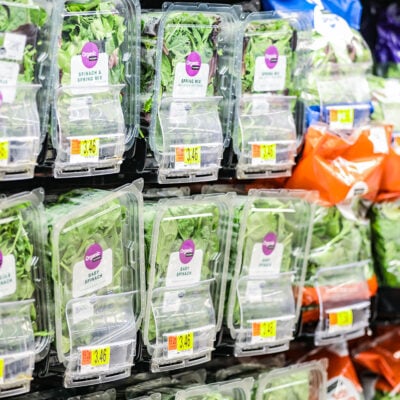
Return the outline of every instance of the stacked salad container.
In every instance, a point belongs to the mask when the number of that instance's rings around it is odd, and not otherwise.
[[[234,72],[236,63],[235,30],[237,26],[239,9],[234,6],[187,3],[165,4],[165,12],[160,21],[158,36],[156,59],[156,69],[150,128],[150,146],[159,165],[158,179],[160,183],[193,182],[216,180],[225,148],[229,145],[233,120],[233,108]]]
[[[35,360],[40,361],[47,355],[52,337],[50,329],[48,288],[44,266],[45,223],[43,201],[44,195],[43,190],[39,189],[34,191],[0,199],[0,349],[0,398],[23,393],[29,391]]]
[[[125,150],[131,147],[137,134],[138,125],[137,100],[139,91],[138,78],[139,59],[138,52],[138,40],[140,32],[140,8],[136,0],[97,0],[95,1],[65,1],[58,33],[59,41],[56,55],[59,80],[54,89],[51,127],[52,144],[56,152],[54,176],[60,178],[110,174],[119,172]]]
[[[33,178],[35,168],[41,147],[47,133],[50,92],[52,86],[53,66],[52,59],[53,49],[56,42],[56,35],[55,31],[58,19],[59,9],[59,2],[54,2],[50,0],[18,0],[13,2],[5,1],[0,1],[0,103],[0,180],[13,180]]]
[[[66,387],[82,386],[124,378],[130,375],[136,348],[136,335],[142,317],[144,282],[143,263],[142,182],[139,181],[110,192],[101,190],[76,191],[65,195],[47,209],[49,232],[48,251],[50,255],[49,272],[52,276],[55,305],[55,337],[58,358],[66,367],[64,383]]]
[[[225,280],[230,246],[231,202],[231,194],[226,195],[160,200],[153,225],[152,242],[149,260],[149,279],[146,315],[144,323],[144,341],[151,356],[151,371],[169,370],[202,363],[210,360],[216,334],[221,328],[225,289]]]

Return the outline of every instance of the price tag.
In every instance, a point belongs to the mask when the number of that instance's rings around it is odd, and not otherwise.
[[[7,141],[0,141],[0,165],[5,165],[8,163],[9,155],[9,142]]]
[[[258,342],[268,340],[274,340],[276,337],[277,321],[275,320],[268,320],[270,321],[253,322],[252,325],[252,342]]]
[[[81,367],[82,371],[101,370],[108,370],[109,368],[111,351],[110,350],[110,346],[102,347],[82,350],[81,355]]]
[[[90,161],[91,162],[95,162],[99,160],[99,146],[100,142],[99,138],[89,138],[87,139],[71,139],[71,145],[70,162],[73,163],[86,162]]]
[[[329,329],[332,330],[337,330],[339,329],[351,327],[353,324],[353,311],[350,309],[346,309],[348,310],[344,310],[335,312],[329,314]]]
[[[201,146],[186,146],[184,147],[179,147],[175,148],[175,169],[190,168],[200,168],[201,164]]]
[[[346,109],[332,109],[329,111],[330,121],[330,128],[335,129],[352,129],[354,124],[354,109],[350,108]]]
[[[252,163],[253,165],[262,164],[275,164],[276,162],[276,144],[252,144]]]
[[[5,366],[4,359],[0,358],[0,384],[3,384],[4,382],[4,378]]]
[[[168,336],[168,358],[176,357],[183,355],[189,355],[193,354],[194,344],[194,335],[193,331],[189,331],[191,332],[186,332],[175,335]]]

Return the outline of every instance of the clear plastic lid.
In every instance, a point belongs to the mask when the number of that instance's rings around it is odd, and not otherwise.
[[[321,361],[314,361],[312,362],[294,365],[286,368],[276,369],[260,375],[257,382],[258,384],[255,390],[254,399],[259,400],[290,399],[309,400],[310,398],[318,400],[322,400],[326,398],[327,386],[327,382],[326,363]]]
[[[81,395],[70,397],[66,400],[116,400],[117,396],[116,390],[114,389],[109,389],[105,391],[101,391],[85,395]]]
[[[161,19],[159,28],[156,58],[155,93],[153,101],[150,129],[150,145],[160,166],[159,183],[216,180],[222,157],[223,149],[228,145],[233,120],[233,101],[232,96],[235,77],[233,73],[237,62],[236,57],[235,30],[237,26],[239,8],[235,6],[192,3],[168,3],[164,5],[165,14]]]
[[[144,306],[143,298],[145,286],[144,282],[143,243],[142,181],[137,181],[111,192],[102,190],[78,190],[60,197],[57,203],[48,208],[49,242],[49,252],[51,256],[51,270],[54,287],[57,355],[59,359],[66,367],[65,385],[69,387],[109,381],[129,376],[135,350],[136,332],[139,326]]]
[[[301,254],[308,253],[311,235],[311,223],[313,216],[313,204],[309,201],[312,194],[302,191],[266,190],[251,190],[244,204],[238,204],[235,216],[238,232],[236,260],[230,266],[233,276],[230,291],[227,322],[231,335],[235,340],[235,355],[268,353],[286,350],[292,337],[299,312],[301,296],[295,297],[295,290],[301,292],[304,283],[306,263]]]
[[[315,345],[323,345],[342,342],[344,340],[353,339],[364,335],[366,327],[368,326],[370,314],[370,294],[367,279],[366,272],[369,262],[366,261],[357,263],[327,268],[320,268],[315,275],[316,287],[319,299],[320,316],[318,325],[315,332]]]
[[[149,262],[150,268],[148,299],[144,333],[144,340],[153,357],[152,362],[153,370],[163,369],[162,364],[167,364],[165,368],[176,368],[183,365],[189,365],[191,359],[200,362],[199,354],[203,354],[205,362],[209,359],[216,333],[220,328],[222,322],[223,304],[225,293],[226,273],[230,246],[231,204],[232,194],[164,200],[159,201],[152,236],[152,243]],[[176,349],[169,345],[172,336],[183,338],[184,334],[188,338],[183,347],[179,343]],[[199,309],[198,304],[204,305]]]
[[[44,247],[46,232],[43,203],[44,193],[41,189],[0,199],[0,353],[0,397],[28,392],[32,375],[34,362],[42,359],[47,355],[52,337],[49,318],[48,301],[48,288],[44,265]]]
[[[1,45],[0,64],[0,180],[12,180],[33,178],[35,165],[48,128],[49,91],[52,85],[50,60],[56,36],[54,29],[58,19],[59,9],[59,2],[54,2],[50,0],[17,0],[12,2],[8,1],[0,1],[0,41]]]
[[[296,97],[282,96],[275,96],[259,94],[251,95],[242,95],[240,101],[238,135],[234,137],[234,149],[239,158],[237,168],[237,178],[244,179],[290,176],[294,163],[297,149],[296,129],[293,114],[293,105]]]
[[[63,2],[62,20],[59,27],[59,43],[57,52],[59,81],[54,92],[54,105],[52,123],[52,143],[57,152],[55,163],[54,176],[58,178],[109,174],[119,172],[124,151],[131,147],[138,130],[139,122],[138,104],[139,94],[139,72],[140,7],[137,0],[100,0],[96,2],[75,0]]]
[[[178,391],[175,395],[175,400],[209,400],[213,399],[236,400],[251,400],[251,391],[253,386],[254,380],[253,378],[244,378],[246,379],[241,379],[206,385],[188,388],[189,389]]]

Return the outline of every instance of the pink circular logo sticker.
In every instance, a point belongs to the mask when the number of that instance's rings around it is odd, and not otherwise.
[[[195,251],[195,246],[194,242],[190,239],[188,239],[183,242],[180,248],[179,253],[179,257],[180,261],[184,264],[188,264],[193,259]]]
[[[103,251],[102,247],[98,244],[96,243],[88,247],[85,253],[84,262],[87,269],[92,270],[98,267],[101,262],[103,254]]]
[[[92,42],[88,42],[82,47],[81,57],[83,65],[87,68],[92,68],[97,64],[99,56],[99,50],[96,44]]]
[[[274,250],[276,246],[277,241],[277,237],[275,233],[271,232],[269,232],[264,238],[262,244],[262,249],[263,253],[267,256],[271,254]]]
[[[192,77],[196,76],[199,72],[201,67],[201,56],[196,52],[192,52],[187,56],[186,61],[186,71],[189,76]]]
[[[279,52],[276,46],[271,46],[266,49],[264,57],[265,57],[265,62],[268,68],[271,69],[275,68],[278,62],[279,56]]]

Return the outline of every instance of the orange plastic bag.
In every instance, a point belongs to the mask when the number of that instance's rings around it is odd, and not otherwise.
[[[349,139],[330,132],[325,124],[318,124],[310,127],[306,135],[304,152],[294,171],[292,176],[286,183],[286,188],[299,189],[318,190],[322,199],[333,205],[356,196],[360,196],[373,201],[379,191],[383,170],[383,165],[388,153],[392,130],[391,125],[374,125],[369,128],[355,130]]]
[[[388,155],[384,162],[383,174],[381,184],[381,191],[386,192],[400,192],[400,157],[399,144],[395,144],[395,148],[390,147]]]

